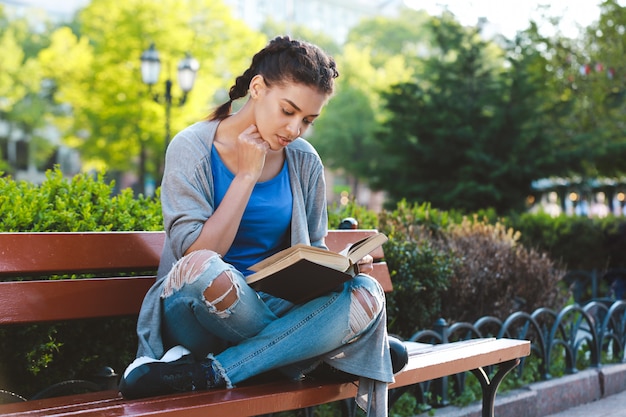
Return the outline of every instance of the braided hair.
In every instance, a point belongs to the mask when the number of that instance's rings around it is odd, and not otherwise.
[[[246,96],[248,92],[249,85],[253,77],[257,75],[262,75],[268,88],[274,84],[283,85],[288,82],[303,84],[316,89],[323,94],[332,95],[334,88],[334,80],[339,74],[337,70],[335,61],[318,47],[310,43],[291,39],[287,36],[279,36],[270,41],[267,46],[254,55],[250,66],[244,73],[236,78],[235,83],[229,90],[229,100],[215,109],[209,117],[210,120],[221,120],[230,115],[233,101]]]

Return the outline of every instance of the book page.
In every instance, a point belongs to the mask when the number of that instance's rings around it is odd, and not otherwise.
[[[385,243],[388,239],[385,235],[381,233],[377,233],[359,241],[353,244],[348,251],[348,257],[352,263],[356,263],[366,255]]]
[[[298,244],[279,252],[248,268],[250,270],[256,272],[280,262],[281,264],[295,253],[299,252],[303,253],[302,257],[313,261],[324,262],[329,265],[342,265],[346,263],[345,256],[323,249],[303,244]]]
[[[350,266],[348,258],[329,251],[323,250],[324,254],[315,253],[313,257],[308,251],[298,250],[279,260],[265,267],[246,277],[246,281],[250,284],[265,278],[282,270],[286,269],[302,260],[308,261],[327,268],[342,272],[346,272]]]
[[[297,244],[281,251],[251,266],[247,269],[256,272],[268,266],[273,264],[299,250],[316,251],[321,251],[326,252],[325,250],[307,245],[303,244]]]

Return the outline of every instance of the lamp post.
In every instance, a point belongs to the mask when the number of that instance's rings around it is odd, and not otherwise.
[[[186,57],[181,60],[177,68],[178,82],[183,94],[180,98],[177,104],[181,106],[185,103],[188,93],[192,90],[197,72],[199,69],[199,62],[186,52]],[[158,52],[155,47],[153,42],[148,49],[141,54],[141,67],[142,81],[151,88],[158,81],[161,67],[161,63]],[[153,95],[153,98],[156,102],[165,104],[166,115],[165,126],[165,151],[170,141],[170,119],[171,107],[173,102],[172,89],[172,82],[168,73],[168,77],[165,83],[165,92],[162,97],[157,94]]]

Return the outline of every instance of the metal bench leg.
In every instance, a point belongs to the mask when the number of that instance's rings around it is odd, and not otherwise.
[[[482,401],[482,417],[494,417],[494,406],[496,393],[500,384],[506,375],[520,363],[520,359],[509,360],[498,365],[498,370],[490,382],[489,377],[483,369],[484,368],[478,368],[471,371],[478,379],[481,385],[483,398]]]

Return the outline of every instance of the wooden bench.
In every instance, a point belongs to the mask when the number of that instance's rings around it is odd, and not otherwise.
[[[289,381],[282,380],[234,388],[172,395],[135,400],[122,399],[115,390],[12,403],[0,406],[0,414],[15,416],[129,416],[133,415],[204,416],[253,416],[308,407],[355,397],[357,387],[354,382]],[[150,271],[156,271],[164,239],[164,232],[93,232],[89,233],[0,233],[0,277],[45,276],[51,274],[92,273],[99,274]],[[137,315],[144,295],[154,280],[154,276],[96,278],[0,282],[0,324],[9,325],[107,317]],[[495,395],[502,378],[519,363],[520,358],[530,355],[530,342],[511,339],[476,339],[468,341],[437,345],[429,345],[407,342],[410,357],[408,365],[396,376],[396,381],[390,388],[402,387],[471,370],[479,378],[483,391],[483,416],[493,416]],[[327,244],[333,250],[341,250],[348,244],[370,234],[372,230],[334,230],[329,233]],[[392,291],[392,282],[381,249],[372,254],[377,261],[372,275],[377,278],[387,292]],[[483,369],[495,365],[499,369],[491,380]]]

